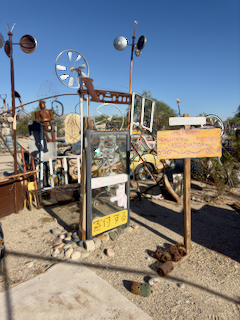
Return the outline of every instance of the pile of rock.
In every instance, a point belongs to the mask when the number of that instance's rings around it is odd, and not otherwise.
[[[67,232],[62,228],[57,228],[50,230],[51,233],[57,236],[57,240],[56,244],[52,248],[52,253],[51,255],[53,258],[66,260],[64,259],[78,260],[81,258],[85,258],[89,256],[91,252],[95,251],[97,249],[104,243],[108,241],[115,241],[121,236],[126,233],[129,233],[138,228],[135,224],[134,226],[122,227],[122,226],[110,231],[95,237],[93,240],[80,240],[78,233],[78,231],[71,232]],[[112,257],[114,256],[114,251],[111,249],[104,249],[104,252],[107,256]]]

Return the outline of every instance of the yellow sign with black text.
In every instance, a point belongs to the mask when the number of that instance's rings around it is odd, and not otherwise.
[[[128,210],[124,210],[117,212],[107,216],[92,221],[92,235],[94,236],[119,226],[127,223],[128,219]]]

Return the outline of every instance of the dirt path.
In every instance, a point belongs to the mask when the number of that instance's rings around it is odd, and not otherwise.
[[[231,320],[240,318],[240,250],[239,246],[240,226],[240,216],[238,211],[234,209],[233,204],[237,198],[227,194],[213,202],[215,192],[213,188],[202,184],[194,184],[192,188],[192,251],[179,262],[174,263],[174,270],[168,276],[160,279],[160,285],[154,289],[150,297],[146,298],[132,294],[129,289],[132,281],[147,281],[152,277],[157,277],[156,268],[161,264],[152,256],[157,247],[166,248],[171,244],[183,241],[183,209],[181,204],[166,200],[157,200],[145,198],[140,201],[131,201],[131,218],[130,225],[137,225],[138,228],[129,233],[125,233],[115,241],[110,240],[104,243],[87,257],[79,260],[104,279],[125,296],[132,301],[155,319],[180,319],[184,320],[201,319],[227,319]],[[51,258],[53,244],[58,242],[57,235],[51,234],[50,230],[63,227],[68,231],[78,222],[79,216],[76,206],[69,207],[65,206],[46,207],[40,210],[24,211],[17,215],[13,214],[1,219],[4,232],[7,253],[4,261],[5,269],[4,276],[0,276],[0,291],[16,285],[33,277],[44,271],[60,260]],[[113,258],[107,257],[104,253],[105,248],[112,248],[115,254]]]

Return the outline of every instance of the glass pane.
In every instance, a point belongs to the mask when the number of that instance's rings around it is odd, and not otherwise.
[[[144,114],[143,125],[148,128],[150,128],[151,122],[152,105],[152,101],[147,99],[147,98],[145,99]]]
[[[92,178],[102,177],[124,173],[127,173],[126,159],[127,155],[127,138],[126,134],[121,134],[115,135],[111,134],[107,135],[99,134],[92,134],[91,145],[91,153],[92,157],[91,166]]]
[[[134,104],[133,121],[136,125],[138,122],[139,126],[141,124],[141,120],[142,104],[142,97],[138,95],[135,95]]]
[[[127,163],[129,155],[127,141],[129,133],[109,133],[109,134],[98,132],[96,133],[92,133],[91,138],[91,188],[92,224],[92,234],[93,236],[127,223],[128,219],[128,199],[127,195],[128,191],[128,172]]]
[[[92,220],[93,220],[121,211],[127,209],[127,198],[126,193],[127,183],[122,183],[124,184],[117,184],[104,187],[95,189],[92,190]]]

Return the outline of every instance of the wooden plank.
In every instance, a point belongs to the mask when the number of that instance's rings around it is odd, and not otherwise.
[[[37,172],[40,172],[40,170],[33,170],[35,171],[31,171],[24,173],[22,173],[14,175],[4,177],[0,178],[0,180],[9,180],[11,179],[24,177],[30,175],[32,175]]]
[[[191,250],[191,159],[187,158],[184,161],[183,167],[184,173],[184,196],[183,200],[184,206],[184,244],[186,248],[187,252]],[[184,130],[189,130],[190,126],[186,125]],[[189,117],[189,114],[185,114],[184,117]]]
[[[173,159],[192,158],[215,157],[221,157],[222,153],[221,136],[221,129],[187,129],[183,130],[179,130],[157,131],[157,153],[158,159]],[[189,128],[189,126],[185,126],[185,128]]]
[[[188,125],[202,125],[206,124],[206,117],[170,117],[169,120],[169,125],[171,126]]]

